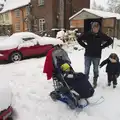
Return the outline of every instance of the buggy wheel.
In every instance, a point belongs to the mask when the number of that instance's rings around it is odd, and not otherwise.
[[[73,101],[69,99],[67,102],[68,105],[70,109],[74,110],[76,107],[75,102],[73,102]]]
[[[56,101],[61,97],[54,91],[50,93],[50,97],[51,97],[53,101]]]
[[[12,119],[14,118],[10,117],[6,120],[14,120]]]

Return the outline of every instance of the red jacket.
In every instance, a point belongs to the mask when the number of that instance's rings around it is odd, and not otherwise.
[[[54,50],[54,48],[53,48],[50,50],[49,51],[47,54],[44,66],[43,74],[44,73],[48,74],[47,75],[47,80],[50,80],[52,77],[54,69],[52,58],[52,53]]]

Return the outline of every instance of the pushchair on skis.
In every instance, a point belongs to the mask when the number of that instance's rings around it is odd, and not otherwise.
[[[76,73],[73,69],[71,65],[71,62],[68,56],[68,54],[60,47],[58,46],[57,45],[52,53],[52,60],[54,68],[53,74],[52,78],[53,78],[54,91],[51,92],[50,95],[53,100],[56,101],[58,100],[63,102],[67,104],[71,109],[79,108],[83,108],[89,104],[87,100],[87,98],[92,97],[93,93],[94,95],[94,90],[93,88],[87,79],[87,77],[82,73]],[[80,104],[80,100],[83,99],[83,97],[87,104],[83,105]]]

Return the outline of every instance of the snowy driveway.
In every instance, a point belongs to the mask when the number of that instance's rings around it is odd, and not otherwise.
[[[5,65],[0,65],[0,73],[1,81],[6,80],[10,82],[10,85],[12,89],[13,97],[13,102],[12,104],[15,110],[15,115],[14,119],[17,120],[120,120],[120,109],[119,104],[120,98],[119,93],[120,95],[120,83],[118,86],[115,90],[106,86],[106,74],[104,73],[105,69],[100,70],[100,76],[99,85],[96,91],[95,97],[104,96],[105,100],[105,102],[99,105],[95,106],[90,106],[86,108],[81,112],[76,111],[72,111],[66,107],[67,106],[60,102],[54,102],[50,99],[49,94],[53,89],[52,82],[53,81],[48,81],[47,82],[46,77],[42,72],[45,58],[33,58],[35,59],[26,60],[16,63],[9,64]],[[84,63],[83,51],[76,51],[70,50],[69,55],[72,61],[73,68],[77,71],[83,71]],[[112,50],[108,49],[103,52],[103,56],[106,58]],[[91,75],[92,77],[92,72]]]

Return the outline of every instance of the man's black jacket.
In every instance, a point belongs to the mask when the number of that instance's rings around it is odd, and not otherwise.
[[[85,48],[85,56],[99,58],[101,58],[101,53],[103,48],[104,49],[106,47],[107,47],[113,43],[113,40],[105,34],[101,32],[100,32],[96,34],[92,32],[87,32],[89,33],[82,34],[79,36],[77,40],[79,44]]]

